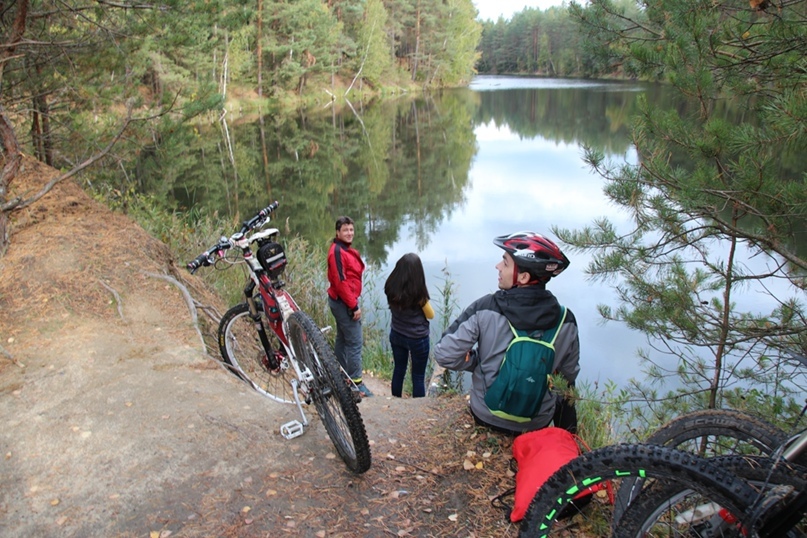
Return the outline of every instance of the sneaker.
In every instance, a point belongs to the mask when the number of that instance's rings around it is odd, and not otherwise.
[[[361,393],[362,397],[373,397],[374,395],[370,389],[363,383],[360,383],[356,385],[359,392]]]

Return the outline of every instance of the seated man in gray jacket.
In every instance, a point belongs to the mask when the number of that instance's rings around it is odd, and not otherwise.
[[[448,369],[472,372],[472,385],[470,393],[470,410],[478,424],[513,435],[544,428],[551,423],[575,433],[578,424],[574,404],[548,389],[535,416],[518,422],[506,418],[490,409],[485,400],[486,393],[498,376],[508,346],[514,337],[513,329],[539,335],[544,331],[550,332],[559,326],[554,341],[554,361],[552,372],[560,374],[573,387],[579,371],[579,343],[576,321],[572,312],[562,307],[552,293],[546,289],[547,282],[568,267],[569,261],[555,243],[535,232],[519,232],[495,238],[493,243],[505,251],[497,266],[499,290],[474,301],[446,331],[434,349],[434,357],[438,364]]]

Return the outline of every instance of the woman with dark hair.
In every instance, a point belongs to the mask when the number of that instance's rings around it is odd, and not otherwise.
[[[430,345],[429,338],[429,320],[435,316],[431,306],[422,263],[417,254],[409,253],[400,258],[385,283],[384,290],[391,313],[391,328],[389,337],[394,361],[394,368],[391,386],[392,396],[402,397],[403,383],[411,355],[413,394],[414,398],[425,396],[425,372],[428,361]]]

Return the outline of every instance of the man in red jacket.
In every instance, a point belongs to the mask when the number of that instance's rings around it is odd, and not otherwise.
[[[373,395],[363,382],[362,353],[362,342],[361,310],[359,303],[362,287],[362,276],[365,266],[359,252],[351,246],[354,236],[354,222],[350,217],[342,216],[336,220],[336,235],[329,250],[328,256],[329,306],[336,321],[337,331],[334,351],[337,359],[356,385],[363,396],[368,397]]]

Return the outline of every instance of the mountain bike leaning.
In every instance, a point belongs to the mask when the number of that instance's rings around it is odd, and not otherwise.
[[[284,248],[277,242],[279,231],[275,228],[265,228],[279,204],[275,201],[242,224],[239,230],[229,237],[221,237],[218,242],[186,265],[191,274],[201,267],[213,265],[228,268],[234,264],[243,263],[248,273],[244,291],[244,301],[232,307],[223,315],[218,328],[218,346],[224,362],[239,376],[260,393],[280,403],[296,404],[302,421],[294,420],[282,425],[279,432],[288,439],[302,435],[309,423],[302,405],[313,403],[334,445],[350,471],[360,475],[371,467],[371,455],[367,435],[357,404],[358,391],[337,361],[322,332],[310,317],[300,309],[280,278],[287,264]]]
[[[807,511],[807,430],[789,438],[784,432],[762,420],[737,411],[707,410],[683,415],[654,433],[647,441],[661,445],[633,444],[618,445],[592,451],[571,462],[552,476],[533,499],[521,529],[521,536],[561,536],[563,528],[586,526],[585,518],[592,515],[590,509],[582,510],[574,501],[581,489],[606,481],[612,481],[618,489],[613,508],[614,521],[602,528],[604,517],[588,526],[601,525],[594,535],[638,538],[652,536],[679,537],[747,536],[796,538],[805,536],[803,517]],[[807,358],[795,357],[806,367]]]

